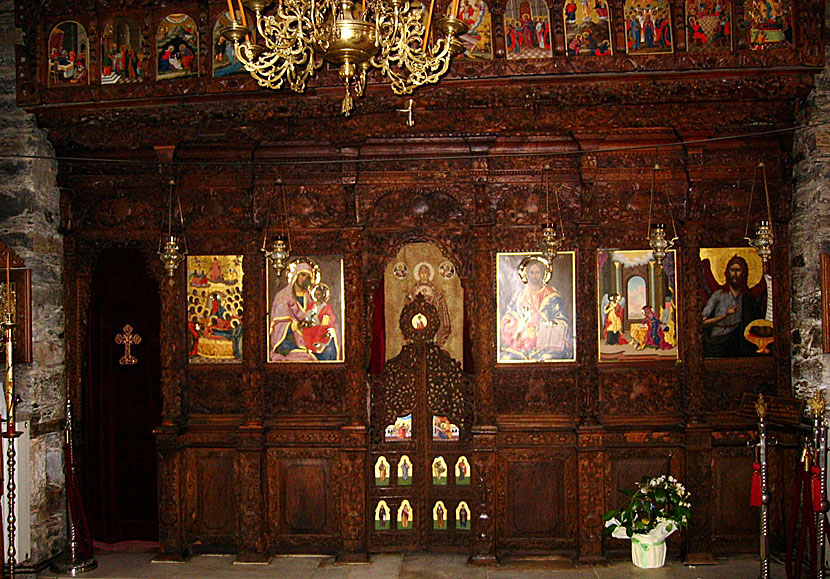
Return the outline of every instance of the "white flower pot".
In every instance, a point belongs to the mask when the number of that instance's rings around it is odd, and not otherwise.
[[[647,535],[637,534],[631,537],[631,552],[632,562],[635,566],[646,569],[657,568],[664,566],[666,555],[666,543],[665,539],[660,539],[655,542]]]
[[[673,521],[664,520],[647,534],[635,534],[631,537],[628,537],[626,529],[621,526],[616,527],[612,533],[613,537],[622,539],[630,538],[631,542],[632,563],[636,566],[642,568],[658,568],[664,566],[666,554],[666,539],[679,529]],[[613,524],[621,524],[618,520],[612,519],[606,522],[606,526]]]

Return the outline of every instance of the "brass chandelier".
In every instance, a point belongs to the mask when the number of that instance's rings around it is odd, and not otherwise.
[[[244,0],[244,4],[256,13],[256,29],[249,29],[242,0],[235,13],[229,0],[231,24],[221,32],[234,45],[235,55],[262,87],[278,89],[286,85],[296,92],[304,92],[309,77],[326,62],[339,66],[339,74],[347,89],[341,111],[347,117],[354,107],[352,95],[361,96],[365,89],[367,71],[375,67],[390,80],[393,92],[399,95],[410,94],[421,85],[435,83],[446,73],[453,57],[464,51],[464,45],[457,37],[467,30],[464,22],[457,17],[459,0],[453,0],[451,16],[439,19],[436,26],[445,36],[430,45],[429,36],[434,0],[430,1],[428,12],[418,0],[325,0],[278,0],[276,7],[262,13],[274,0]]]

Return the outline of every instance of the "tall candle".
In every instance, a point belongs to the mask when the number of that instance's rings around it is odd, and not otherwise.
[[[459,0],[453,0],[452,2],[451,11],[451,15],[454,19],[458,17],[459,5]]]
[[[239,0],[239,11],[242,23],[243,26],[247,27],[247,24],[245,12],[242,0]]]
[[[236,19],[234,9],[232,4],[232,0],[227,0],[229,17],[230,17],[231,21],[235,21]]]
[[[421,49],[425,52],[427,49],[428,41],[430,33],[432,16],[434,8],[434,0],[431,0],[425,28],[425,33],[421,45]]]

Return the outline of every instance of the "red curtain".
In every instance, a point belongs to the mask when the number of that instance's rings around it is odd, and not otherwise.
[[[374,305],[372,321],[371,345],[369,373],[373,374],[377,374],[383,371],[385,364],[385,310],[384,287],[383,277],[381,279],[374,297]]]
[[[97,541],[111,543],[129,540],[158,540],[157,457],[152,429],[160,423],[161,409],[160,378],[160,303],[157,285],[148,275],[142,254],[136,249],[116,248],[101,252],[93,277],[89,304],[84,379],[82,386],[83,455],[77,443],[76,452],[82,459],[84,501],[93,537]],[[122,334],[127,323],[142,340],[130,350],[139,362],[133,365],[118,364],[126,349],[115,342],[116,335]]]

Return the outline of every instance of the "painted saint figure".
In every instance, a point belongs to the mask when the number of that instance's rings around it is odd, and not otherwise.
[[[460,511],[458,521],[459,519],[459,525],[462,529],[467,527],[468,514],[466,508],[461,508]]]
[[[500,322],[502,346],[502,358],[517,360],[549,360],[570,358],[572,354],[571,324],[565,312],[561,296],[557,290],[547,284],[550,275],[545,264],[537,259],[531,259],[525,269],[525,276],[522,281],[526,286],[514,296]]]
[[[435,527],[440,529],[444,529],[446,525],[445,510],[441,501],[437,501],[435,508]]]
[[[623,345],[628,342],[622,337],[623,315],[623,310],[621,302],[621,297],[617,292],[609,296],[609,303],[604,306],[603,311],[606,317],[604,327],[604,337],[607,345]]]
[[[399,461],[397,473],[398,477],[398,485],[411,485],[412,465],[407,455],[402,455]]]
[[[407,296],[407,301],[412,301],[420,294],[426,302],[437,308],[440,324],[434,339],[435,345],[442,346],[447,342],[452,330],[449,311],[444,290],[433,283],[434,273],[433,267],[426,262],[422,262],[415,267],[417,280]],[[413,326],[417,329],[423,329],[426,325],[426,319],[421,322],[422,326],[416,326],[413,318]]]
[[[750,322],[764,317],[762,308],[747,286],[749,268],[745,259],[736,254],[728,261],[725,272],[726,284],[711,295],[702,312],[704,334],[703,339],[704,355],[710,357],[738,357],[756,354],[756,349],[744,336],[744,330]]]
[[[292,262],[289,266],[287,285],[277,292],[273,300],[270,313],[269,361],[335,361],[340,359],[340,347],[337,341],[337,320],[332,307],[328,300],[330,292],[325,284],[314,283],[319,276],[318,268],[307,260]]]

